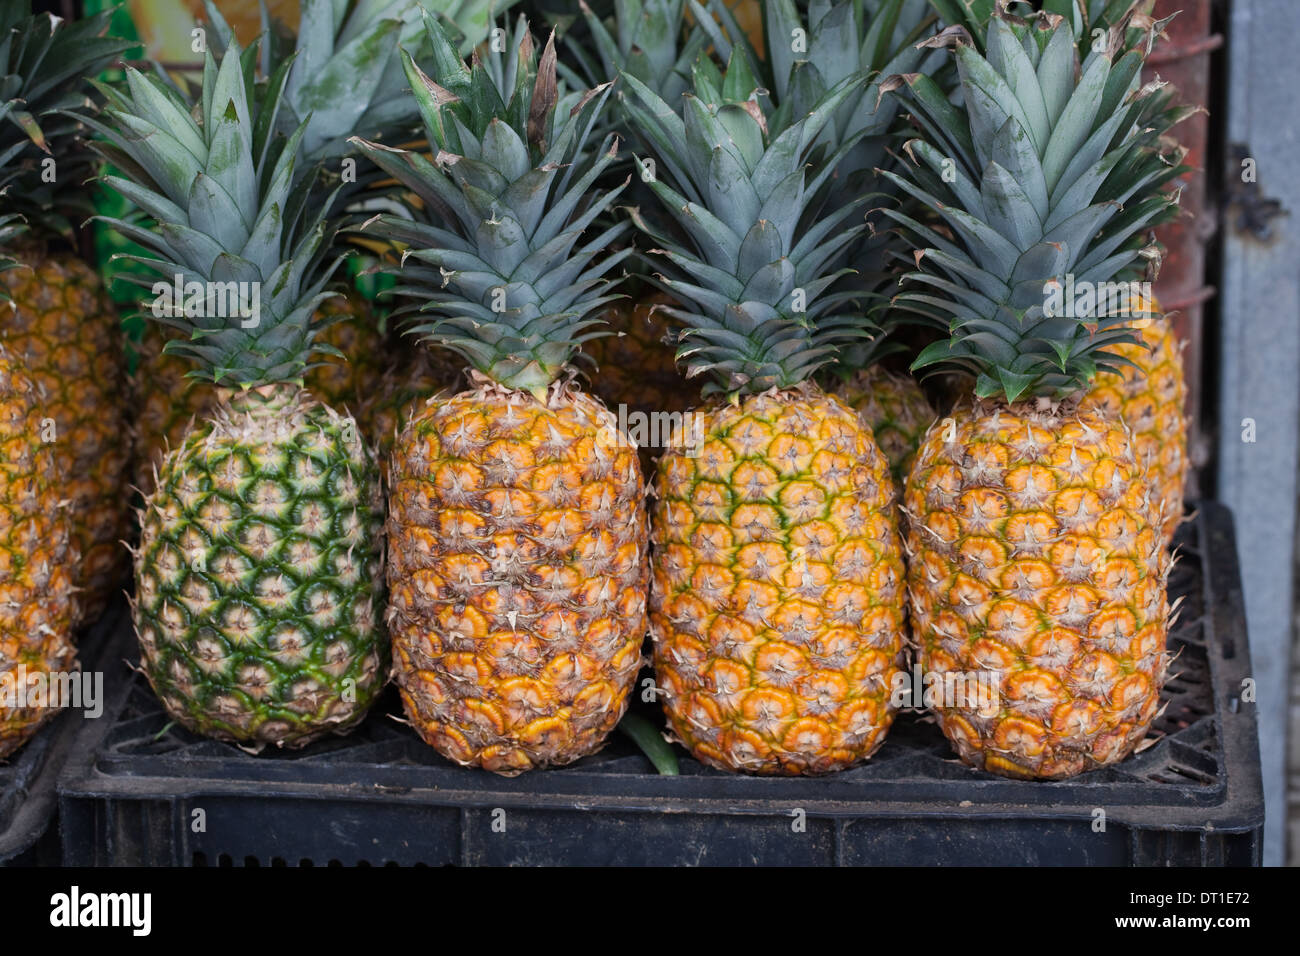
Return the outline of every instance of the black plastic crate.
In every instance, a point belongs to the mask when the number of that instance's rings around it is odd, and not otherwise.
[[[1170,578],[1171,593],[1185,600],[1170,646],[1178,655],[1165,694],[1167,705],[1144,751],[1121,764],[1058,783],[1013,782],[960,765],[935,725],[916,714],[902,714],[881,751],[865,765],[823,778],[755,778],[714,771],[681,754],[681,776],[659,776],[627,739],[615,734],[606,750],[567,767],[506,778],[450,765],[391,716],[401,715],[392,692],[357,732],[294,752],[265,752],[258,757],[171,727],[144,679],[124,668],[106,719],[85,723],[59,783],[64,863],[71,864],[256,865],[419,864],[935,864],[1256,865],[1260,862],[1263,806],[1254,706],[1240,699],[1250,665],[1231,516],[1224,507],[1206,502],[1180,532],[1181,560]]]
[[[10,866],[58,863],[60,856],[57,829],[52,826],[57,810],[57,779],[77,732],[86,719],[84,711],[66,710],[45,724],[30,741],[0,764],[0,866]],[[111,607],[102,619],[87,629],[78,642],[82,671],[105,671],[105,696],[111,694],[110,675],[116,676],[121,658],[128,646],[122,640],[122,626],[126,619],[126,602],[120,600]],[[117,661],[111,660],[112,643],[119,643]]]

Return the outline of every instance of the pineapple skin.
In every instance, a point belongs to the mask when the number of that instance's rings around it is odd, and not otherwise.
[[[925,433],[937,415],[919,384],[910,376],[895,373],[878,365],[855,371],[849,378],[835,385],[834,394],[856,411],[871,430],[877,444],[887,460],[896,487],[900,492]]]
[[[704,408],[703,438],[696,457],[676,448],[659,460],[653,530],[651,621],[656,679],[672,731],[697,759],[719,769],[764,774],[817,774],[843,769],[867,758],[879,748],[895,715],[890,691],[905,662],[904,570],[889,466],[856,414],[837,399],[807,384],[787,391],[771,391]]]
[[[376,446],[380,471],[387,485],[390,461],[394,446],[409,420],[434,396],[455,393],[463,379],[460,364],[453,352],[434,347],[415,346],[408,340],[398,340],[389,347],[388,354],[393,357],[369,393],[363,396],[358,418],[366,434]]]
[[[54,421],[58,435],[52,444],[62,497],[70,501],[69,516],[81,561],[75,572],[76,585],[81,588],[80,621],[97,619],[124,579],[127,555],[121,544],[129,524],[129,496],[122,491],[129,477],[130,449],[121,437],[127,428],[124,340],[116,313],[95,271],[79,259],[30,246],[18,256],[27,265],[0,274],[0,284],[12,298],[11,308],[0,309],[0,325],[6,346],[42,390],[45,414]]]
[[[352,422],[291,385],[218,396],[210,420],[199,422],[163,460],[158,488],[144,501],[140,546],[135,554],[137,594],[132,607],[146,675],[170,716],[196,733],[259,748],[267,743],[298,748],[328,733],[341,733],[360,721],[383,685],[388,653],[382,625],[383,537],[382,505],[374,462]]]
[[[1187,391],[1182,359],[1182,346],[1169,319],[1162,316],[1135,323],[1141,344],[1123,343],[1112,347],[1112,351],[1137,366],[1124,366],[1119,374],[1102,373],[1084,397],[1082,406],[1110,416],[1120,415],[1131,431],[1138,460],[1148,472],[1154,496],[1161,510],[1160,525],[1164,546],[1170,545],[1184,513],[1184,491],[1188,462],[1185,404]]]
[[[642,659],[648,582],[645,490],[634,449],[618,441],[616,419],[599,400],[559,381],[548,388],[544,399],[482,381],[472,389],[427,403],[407,424],[392,455],[389,500],[388,623],[393,642],[394,673],[409,720],[422,738],[448,760],[510,776],[535,768],[569,763],[599,749],[624,712]]]
[[[62,673],[76,668],[76,653],[72,638],[77,612],[73,578],[77,563],[77,553],[57,476],[53,446],[41,440],[41,421],[47,414],[37,385],[9,352],[0,345],[0,458],[6,465],[0,469],[0,761],[21,747],[56,710],[48,707],[15,707],[2,702],[15,693],[19,667],[28,675]]]
[[[147,322],[141,340],[135,345],[138,361],[132,384],[137,412],[132,437],[134,448],[133,485],[146,497],[156,489],[155,476],[168,450],[178,447],[186,431],[197,420],[210,415],[216,399],[216,389],[209,383],[186,377],[194,364],[186,359],[163,353],[164,344],[175,334],[156,323]]]
[[[593,339],[584,344],[584,351],[596,364],[590,374],[591,388],[611,409],[622,403],[632,410],[644,412],[680,412],[688,409],[693,388],[677,370],[672,347],[664,342],[671,328],[663,313],[656,311],[656,306],[672,302],[664,295],[653,295],[636,301],[619,300],[607,306],[600,314],[612,334]]]
[[[326,326],[317,339],[341,351],[347,360],[331,355],[321,355],[319,363],[309,369],[304,379],[304,386],[324,403],[334,408],[358,415],[367,397],[378,387],[385,369],[385,342],[371,304],[354,292],[326,300],[318,307],[312,320],[317,322],[338,316],[344,317]],[[367,439],[373,441],[373,435],[365,430]]]
[[[935,710],[944,733],[963,762],[1003,777],[1055,780],[1120,761],[1132,753],[1156,717],[1167,667],[1168,604],[1165,584],[1170,562],[1155,521],[1153,490],[1137,460],[1126,427],[1117,419],[1063,405],[964,403],[930,429],[918,453],[905,491],[911,615],[923,673],[992,675],[998,684],[989,707],[972,700],[938,701]]]

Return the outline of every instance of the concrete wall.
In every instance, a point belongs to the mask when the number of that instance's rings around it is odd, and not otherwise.
[[[1294,0],[1231,0],[1229,28],[1228,142],[1242,144],[1256,165],[1259,182],[1238,187],[1241,206],[1225,210],[1221,308],[1218,496],[1235,511],[1254,671],[1256,675],[1267,820],[1264,862],[1275,866],[1284,862],[1286,799],[1286,740],[1295,604],[1294,590],[1300,387],[1300,62],[1294,43],[1300,32],[1300,4]],[[1292,215],[1272,220],[1272,238],[1261,238],[1238,222],[1240,211],[1259,208],[1256,199],[1263,194],[1280,201]],[[1253,443],[1242,439],[1251,421],[1255,430]]]

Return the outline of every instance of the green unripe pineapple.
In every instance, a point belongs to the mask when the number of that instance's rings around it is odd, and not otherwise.
[[[276,132],[272,118],[285,81],[281,68],[256,92],[246,86],[239,47],[231,45],[219,66],[208,56],[198,105],[160,78],[128,70],[126,89],[110,92],[104,122],[90,121],[106,140],[99,148],[120,175],[105,181],[153,219],[152,230],[117,220],[112,225],[154,253],[143,261],[169,285],[182,280],[211,295],[219,283],[238,282],[244,312],[202,305],[182,310],[154,307],[154,317],[182,331],[165,349],[195,362],[194,376],[217,386],[215,406],[207,418],[191,426],[160,466],[157,487],[144,502],[136,560],[134,615],[145,672],[171,717],[195,732],[258,749],[268,743],[294,747],[358,723],[385,682],[387,649],[382,619],[383,518],[377,467],[353,420],[321,404],[303,388],[304,376],[324,348],[314,340],[326,323],[314,319],[333,268],[328,201],[310,200],[313,173],[303,155],[305,122],[287,136]]]
[[[146,505],[136,566],[136,623],[150,680],[170,714],[196,732],[224,739],[301,745],[329,730],[340,731],[358,722],[384,683],[384,647],[379,639],[383,567],[377,541],[384,515],[373,458],[357,436],[355,424],[300,390],[276,387],[269,392],[221,393],[211,420],[196,425],[163,464],[160,485]]]

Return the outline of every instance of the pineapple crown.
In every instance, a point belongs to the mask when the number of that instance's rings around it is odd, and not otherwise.
[[[1109,53],[1113,64],[1132,51],[1145,61],[1177,12],[1160,20],[1153,17],[1155,0],[1042,0],[1038,18],[1046,25],[1068,24],[1074,35],[1080,59],[1085,61],[1091,53]],[[1143,87],[1142,109],[1134,119],[1141,141],[1152,148],[1142,158],[1160,174],[1161,184],[1192,170],[1181,163],[1186,151],[1174,139],[1166,137],[1171,128],[1201,108],[1176,104],[1176,89],[1159,80]],[[946,46],[965,36],[987,55],[983,45],[994,12],[1020,27],[1028,25],[1035,14],[1024,0],[964,0],[959,7],[950,0],[930,0],[954,26],[925,41],[925,45]],[[1159,267],[1159,245],[1137,233],[1129,244],[1141,254],[1120,271],[1121,278],[1132,281],[1142,279]],[[960,86],[954,70],[942,70],[934,75],[947,94],[960,101]],[[1171,204],[1148,223],[1148,230],[1178,218],[1178,206]],[[1019,17],[1008,11],[1026,8],[1030,17]]]
[[[793,0],[764,0],[763,10],[771,91],[778,108],[777,125],[788,123],[788,116],[804,115],[831,88],[851,75],[864,74],[870,79],[845,100],[821,132],[819,141],[832,151],[851,134],[858,134],[855,146],[844,157],[837,172],[835,189],[846,196],[865,179],[869,188],[875,188],[875,169],[888,161],[886,146],[900,106],[894,98],[881,96],[880,82],[890,75],[918,71],[932,73],[942,55],[941,51],[918,49],[917,44],[933,32],[935,21],[925,0],[837,0],[808,3],[806,17],[800,16],[800,5]]]
[[[778,115],[777,126],[805,113],[837,83],[858,72],[869,78],[844,101],[819,136],[819,145],[829,154],[849,135],[857,135],[857,142],[843,157],[828,184],[831,193],[828,203],[832,208],[866,194],[881,195],[879,168],[894,168],[897,160],[888,147],[902,140],[898,98],[882,94],[881,85],[887,76],[918,71],[932,76],[946,59],[945,51],[918,46],[935,32],[937,22],[925,0],[816,0],[808,5],[789,0],[763,0],[766,63]],[[839,264],[853,267],[838,287],[855,290],[882,332],[844,346],[837,371],[844,376],[906,349],[889,336],[902,314],[888,309],[887,284],[893,280],[906,243],[894,231],[868,227],[840,252]]]
[[[464,62],[439,22],[425,17],[434,74],[431,78],[403,51],[403,62],[433,156],[355,139],[364,153],[420,200],[406,215],[386,214],[371,219],[364,230],[405,247],[396,293],[414,300],[402,313],[412,334],[462,354],[479,373],[504,386],[540,394],[563,373],[587,339],[603,333],[593,312],[613,299],[613,281],[604,277],[630,250],[601,256],[627,228],[624,222],[584,238],[593,221],[609,208],[623,187],[607,190],[594,188],[600,174],[614,160],[618,142],[609,136],[599,150],[591,149],[592,132],[610,95],[608,85],[580,93],[566,93],[558,83],[553,33],[539,57],[525,19],[519,18],[511,43]]]
[[[732,56],[733,47],[745,50],[752,68],[757,71],[759,60],[743,41],[744,34],[727,5],[718,0],[634,0],[615,0],[613,20],[602,19],[584,0],[578,2],[591,36],[581,43],[566,33],[566,45],[585,76],[579,77],[561,64],[560,69],[573,86],[580,87],[584,79],[591,84],[613,81],[622,73],[631,75],[656,92],[665,102],[676,104],[691,87],[692,69],[697,60],[711,50],[725,62]],[[688,11],[693,23],[687,28]]]
[[[655,153],[659,168],[649,185],[662,207],[681,230],[684,240],[658,230],[635,209],[632,218],[660,247],[651,251],[668,267],[659,279],[681,306],[662,308],[684,326],[676,355],[689,376],[710,374],[702,393],[729,396],[794,387],[837,358],[840,348],[869,334],[866,320],[844,308],[852,294],[829,291],[846,270],[834,268],[838,255],[864,227],[845,225],[866,201],[865,195],[824,211],[827,182],[862,133],[849,133],[830,155],[818,147],[820,134],[866,79],[855,72],[832,87],[803,115],[765,112],[761,91],[745,57],[733,55],[724,77],[710,61],[701,59],[694,70],[693,88],[676,111],[636,78],[626,74],[628,109]]]
[[[475,0],[300,0],[299,30],[291,40],[264,22],[265,40],[260,46],[260,72],[267,77],[292,55],[294,62],[283,89],[283,102],[277,115],[277,129],[286,137],[304,123],[303,154],[308,162],[331,162],[353,151],[348,141],[353,135],[379,140],[415,132],[419,117],[409,92],[398,52],[399,46],[413,51],[421,63],[429,50],[423,43],[423,15],[439,16],[464,48],[471,48],[488,35],[488,6]],[[236,38],[212,0],[204,0],[206,17],[216,33],[218,51],[226,49]],[[498,10],[512,6],[518,0],[495,0]]]
[[[999,12],[988,21],[982,55],[969,34],[960,26],[943,32],[954,46],[963,106],[954,106],[932,78],[916,74],[890,78],[886,85],[904,97],[924,135],[906,147],[915,161],[902,176],[887,170],[884,175],[935,212],[951,232],[946,235],[898,210],[884,210],[916,238],[918,269],[907,276],[908,289],[894,303],[947,330],[949,338],[927,347],[912,364],[914,369],[956,368],[976,376],[976,395],[1010,400],[1043,395],[1063,397],[1087,385],[1099,369],[1116,370],[1126,361],[1108,349],[1136,339],[1128,324],[1144,312],[1143,297],[1116,280],[1140,255],[1140,236],[1176,202],[1160,189],[1178,171],[1154,150],[1155,131],[1144,126],[1154,89],[1139,85],[1144,52],[1134,47],[1112,61],[1112,49],[1092,50],[1079,68],[1071,24],[1049,14],[1022,21]],[[1086,289],[1095,293],[1076,308],[1058,303],[1062,290]]]
[[[198,102],[169,83],[162,72],[150,76],[128,68],[124,89],[104,88],[107,102],[101,118],[85,120],[104,138],[95,147],[122,175],[106,175],[103,180],[153,221],[153,228],[110,218],[105,221],[154,255],[125,257],[160,275],[162,282],[154,283],[144,276],[125,275],[121,278],[154,291],[153,309],[144,313],[186,333],[167,344],[167,352],[184,355],[200,365],[191,375],[228,387],[254,387],[283,382],[301,383],[313,353],[334,350],[313,340],[323,326],[311,320],[316,307],[331,294],[323,290],[335,262],[326,262],[329,243],[328,198],[322,204],[306,203],[311,180],[301,174],[303,125],[286,138],[276,132],[276,115],[291,62],[282,63],[259,94],[252,83],[258,45],[242,50],[232,43],[218,64],[206,53]]]
[[[46,13],[32,15],[30,0],[5,0],[0,5],[0,194],[4,195],[5,212],[0,214],[0,248],[32,230],[40,238],[71,235],[73,222],[93,212],[87,191],[80,186],[90,177],[93,156],[83,147],[81,123],[66,111],[87,105],[92,91],[86,80],[115,62],[131,44],[105,35],[111,11],[70,23]],[[13,261],[0,256],[0,268]]]

